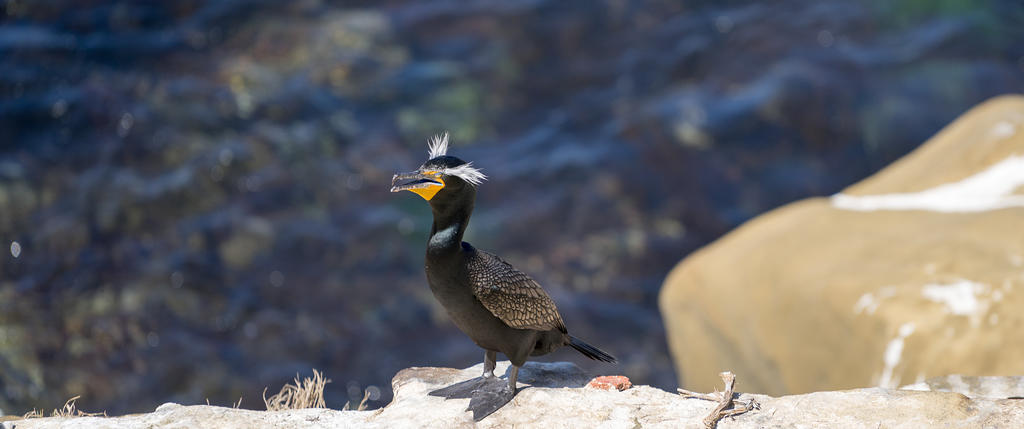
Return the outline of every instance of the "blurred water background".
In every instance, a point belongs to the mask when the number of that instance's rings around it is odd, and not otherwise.
[[[454,154],[480,166],[491,179],[482,185],[466,241],[499,254],[546,285],[574,333],[620,357],[621,365],[610,368],[563,350],[543,359],[575,361],[594,373],[624,373],[639,383],[676,387],[655,298],[666,273],[682,257],[757,214],[799,198],[835,193],[911,150],[964,110],[988,97],[1024,89],[1024,7],[1018,0],[785,1],[417,1],[229,0],[225,1],[1,0],[0,30],[0,410],[20,414],[34,407],[52,409],[77,394],[81,409],[114,413],[150,411],[163,402],[233,404],[262,409],[260,394],[316,367],[328,374],[327,406],[338,408],[372,390],[375,408],[390,400],[390,377],[408,366],[470,366],[483,354],[450,323],[424,283],[423,260],[430,210],[416,195],[388,193],[392,172],[411,170],[425,160],[427,136],[451,130]]]

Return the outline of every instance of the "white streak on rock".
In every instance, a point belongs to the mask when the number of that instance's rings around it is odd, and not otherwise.
[[[954,315],[969,316],[976,315],[984,311],[986,306],[978,299],[978,295],[984,293],[988,288],[986,285],[965,280],[961,280],[956,282],[948,284],[931,284],[925,285],[922,289],[922,296],[932,301],[944,304],[949,312]]]
[[[862,295],[854,305],[853,310],[854,314],[860,314],[866,312],[870,315],[875,313],[879,307],[882,301],[895,296],[896,292],[894,288],[889,286],[880,289],[873,293],[869,292]]]
[[[1016,134],[1016,125],[1008,121],[1002,121],[993,126],[990,132],[991,136],[995,138],[1001,139],[1011,137]]]
[[[878,307],[879,303],[872,293],[864,293],[858,300],[855,304],[853,310],[855,314],[860,314],[866,311],[868,315],[869,314],[874,314]]]
[[[894,210],[925,210],[941,212],[978,212],[1013,207],[1024,207],[1024,195],[1013,195],[1014,189],[1024,185],[1024,156],[1015,155],[997,163],[985,170],[957,182],[945,184],[919,192],[858,196],[846,195],[841,193],[831,196],[832,207],[846,210],[861,211]]]
[[[894,378],[893,373],[895,368],[899,363],[901,359],[904,346],[904,340],[915,331],[915,324],[907,322],[900,326],[897,337],[890,341],[886,348],[883,358],[884,360],[884,367],[878,385],[885,388],[895,388],[899,382],[899,377]]]

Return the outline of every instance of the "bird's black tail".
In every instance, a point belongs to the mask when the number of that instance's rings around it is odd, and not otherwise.
[[[575,337],[570,336],[570,346],[582,354],[591,359],[611,363],[617,363],[616,358],[601,350]]]

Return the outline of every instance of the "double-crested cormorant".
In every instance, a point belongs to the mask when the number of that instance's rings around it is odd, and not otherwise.
[[[494,255],[477,249],[462,240],[473,209],[477,186],[485,179],[484,174],[463,160],[447,154],[448,135],[431,138],[428,159],[417,171],[394,175],[391,192],[406,190],[414,192],[429,202],[434,217],[426,253],[426,272],[429,285],[436,299],[442,304],[457,327],[485,350],[483,376],[434,391],[430,394],[450,398],[471,398],[468,410],[473,410],[474,420],[480,420],[500,408],[515,396],[518,371],[530,356],[544,355],[567,344],[589,358],[606,362],[616,362],[614,357],[574,337],[569,335],[555,304],[537,282]],[[505,354],[512,363],[507,385],[494,376],[497,352]]]

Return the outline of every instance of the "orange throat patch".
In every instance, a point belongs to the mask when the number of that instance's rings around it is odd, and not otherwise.
[[[442,184],[433,184],[429,186],[422,188],[409,189],[409,191],[416,193],[424,199],[429,201],[445,186]]]

